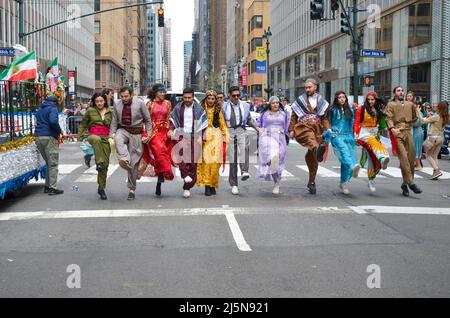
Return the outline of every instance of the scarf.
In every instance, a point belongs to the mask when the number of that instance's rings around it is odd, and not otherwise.
[[[194,133],[200,133],[208,127],[208,119],[207,115],[202,107],[195,101],[192,107],[193,107],[194,116],[193,119],[193,127]],[[178,103],[174,109],[170,120],[176,129],[184,128],[184,123],[181,122],[182,116],[182,110],[184,115],[184,111],[185,107],[184,103]]]
[[[299,118],[303,118],[305,116],[309,114],[315,114],[320,117],[324,116],[329,107],[329,103],[319,94],[318,95],[317,109],[313,110],[309,102],[309,100],[307,94],[305,93],[296,100],[292,105],[292,110],[296,113]]]

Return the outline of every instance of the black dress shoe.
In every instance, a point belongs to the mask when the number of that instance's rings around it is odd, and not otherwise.
[[[51,189],[49,187],[45,187],[44,189],[44,193],[46,194],[50,194],[49,193]]]
[[[107,200],[107,196],[106,195],[105,190],[99,190],[98,193],[100,196],[101,200]]]
[[[324,155],[326,150],[326,146],[322,144],[317,148],[317,159],[319,163],[320,161],[320,163],[324,161]]]
[[[315,183],[310,183],[309,182],[308,187],[310,194],[315,195],[316,195],[317,192],[316,185]]]
[[[208,197],[212,195],[211,192],[211,188],[208,186],[206,186],[205,189],[205,196],[209,196]]]
[[[154,193],[158,196],[161,196],[162,195],[162,191],[161,188],[162,184],[159,182],[158,181],[156,188],[156,192]]]
[[[422,194],[423,191],[415,184],[410,184],[409,186],[410,190],[411,190],[416,194]]]
[[[217,195],[216,190],[214,187],[210,187],[211,193],[211,195]]]
[[[90,155],[85,155],[84,158],[85,163],[88,168],[92,167],[91,166],[91,160],[92,156]]]
[[[410,196],[409,189],[408,191],[408,186],[404,184],[401,187],[401,188],[403,192],[403,196],[408,197]]]
[[[135,200],[135,193],[134,192],[130,192],[128,196],[128,200],[130,201]]]
[[[55,189],[51,188],[50,190],[49,188],[48,194],[51,196],[64,194],[64,191],[62,190]]]

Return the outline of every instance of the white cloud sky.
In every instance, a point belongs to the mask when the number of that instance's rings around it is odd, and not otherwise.
[[[165,19],[172,19],[172,67],[173,89],[176,90],[182,90],[184,82],[183,76],[184,74],[184,62],[183,47],[184,41],[192,40],[192,34],[195,22],[194,7],[194,0],[164,0],[165,14]]]

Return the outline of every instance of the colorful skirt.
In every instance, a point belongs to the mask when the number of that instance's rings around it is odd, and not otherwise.
[[[378,133],[378,128],[362,128],[361,130],[359,140],[358,138],[357,143],[363,147],[363,153],[361,159],[361,166],[364,167],[368,162],[368,176],[369,180],[374,180],[379,173],[381,171],[382,167],[381,163],[384,158],[389,158],[389,154],[388,150],[384,147],[377,137]]]

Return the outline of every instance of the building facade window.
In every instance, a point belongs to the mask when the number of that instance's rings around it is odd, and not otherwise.
[[[95,0],[94,3],[94,10],[96,11],[100,11],[100,0]]]
[[[295,78],[299,78],[301,75],[301,56],[299,55],[298,54],[295,58]]]
[[[100,23],[100,21],[95,21],[94,26],[95,34],[100,34],[101,30]]]
[[[263,28],[263,16],[253,16],[249,24],[249,31],[253,31],[254,29],[258,29]]]
[[[286,62],[285,69],[285,79],[286,81],[290,81],[291,79],[291,61],[289,58]]]
[[[101,65],[98,63],[96,63],[95,66],[95,79],[96,81],[100,81],[101,79]]]
[[[95,56],[101,56],[101,43],[95,43]]]

